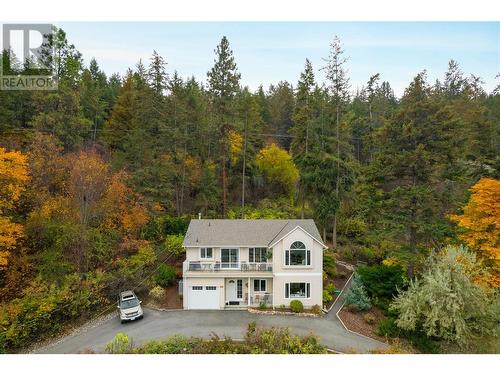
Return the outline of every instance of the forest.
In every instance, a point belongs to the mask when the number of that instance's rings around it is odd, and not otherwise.
[[[18,351],[38,340],[62,332],[68,323],[86,321],[94,312],[114,308],[116,296],[122,287],[148,290],[157,266],[183,257],[181,243],[189,218],[313,218],[331,250],[341,258],[377,267],[397,267],[405,281],[393,308],[399,329],[423,331],[429,337],[464,345],[498,334],[500,271],[500,193],[498,139],[500,120],[500,85],[486,93],[481,77],[464,73],[457,61],[450,60],[445,76],[430,83],[424,70],[416,73],[401,97],[396,97],[390,84],[375,71],[362,88],[353,93],[347,68],[348,53],[337,36],[325,47],[324,65],[314,67],[306,57],[303,72],[297,72],[297,82],[278,82],[254,91],[241,85],[241,74],[227,37],[222,37],[209,59],[214,61],[204,81],[180,76],[164,57],[153,50],[149,61],[140,61],[124,75],[105,75],[94,58],[87,64],[61,28],[48,41],[56,53],[45,57],[59,79],[57,91],[0,91],[0,351]],[[428,301],[427,282],[436,281],[432,290],[451,293],[444,283],[452,278],[459,298],[436,311]],[[1,63],[10,74],[30,73],[9,51],[3,51]],[[444,322],[445,316],[456,302],[451,320]],[[316,79],[320,68],[326,75],[323,83]],[[465,277],[453,279],[453,271]],[[447,300],[436,292],[436,300]]]

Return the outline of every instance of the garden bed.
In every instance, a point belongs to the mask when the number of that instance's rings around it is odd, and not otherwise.
[[[370,310],[357,312],[352,312],[346,309],[345,307],[340,310],[338,315],[346,327],[350,330],[372,338],[378,340],[384,340],[384,337],[379,336],[375,332],[380,321],[385,318],[384,314],[382,312],[378,307],[372,306]],[[364,315],[368,313],[371,314],[374,319],[372,324],[367,323],[364,318]]]
[[[352,275],[353,271],[338,263],[336,266],[338,276],[332,278],[328,277],[324,282],[324,287],[328,284],[333,284],[337,292],[332,296],[333,298],[331,302],[325,304],[325,309],[328,310],[331,308],[341,291],[345,286],[351,275]]]
[[[337,274],[345,275],[345,277],[343,276],[337,276],[331,279],[326,280],[329,282],[333,282],[334,285],[337,290],[342,290],[346,284],[353,271],[340,264],[337,263],[336,267],[337,269]]]
[[[164,288],[165,292],[163,297],[159,299],[155,299],[148,296],[147,302],[147,306],[149,306],[158,309],[183,309],[183,301],[181,297],[178,293],[178,286],[176,282],[175,284]]]
[[[249,307],[248,312],[255,314],[268,315],[291,315],[311,317],[318,317],[322,315],[314,313],[310,310],[305,310],[301,313],[297,313],[293,312],[289,309],[285,308],[274,308],[276,309],[268,308],[250,308]]]

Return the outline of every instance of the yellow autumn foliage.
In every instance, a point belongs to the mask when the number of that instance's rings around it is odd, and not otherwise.
[[[243,145],[243,139],[242,135],[237,132],[231,129],[228,133],[229,146],[230,150],[230,156],[231,164],[235,164],[239,157],[242,151]]]
[[[15,248],[18,240],[22,235],[24,227],[20,224],[13,223],[6,212],[14,208],[22,193],[29,178],[27,164],[27,157],[21,153],[16,151],[8,151],[0,146],[0,268],[6,267],[8,263],[8,258],[11,250]]]

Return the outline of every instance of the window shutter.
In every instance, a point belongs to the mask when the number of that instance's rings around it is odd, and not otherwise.
[[[285,253],[285,265],[289,265],[290,261],[289,263],[289,250],[286,250]]]
[[[306,265],[311,265],[310,252],[310,250],[307,250],[306,255],[307,260],[306,261]]]
[[[285,285],[285,298],[289,298],[289,285],[287,282]]]
[[[258,291],[259,289],[258,290],[259,286],[259,280],[254,280],[254,291]]]
[[[306,297],[309,298],[310,298],[310,283],[306,283]]]
[[[251,248],[249,250],[249,262],[252,263],[254,262],[254,253],[255,249]]]

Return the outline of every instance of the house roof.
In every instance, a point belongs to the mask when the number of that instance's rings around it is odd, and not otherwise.
[[[188,247],[209,246],[215,247],[228,246],[260,246],[267,247],[273,242],[281,238],[299,226],[322,245],[323,243],[317,227],[312,219],[275,220],[261,219],[254,220],[240,219],[206,219],[196,220],[192,219],[190,223],[182,246]]]

